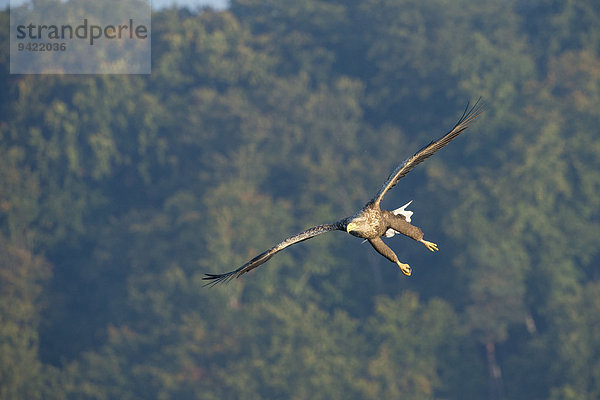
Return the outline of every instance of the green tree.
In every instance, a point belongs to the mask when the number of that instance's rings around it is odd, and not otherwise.
[[[4,399],[41,399],[43,388],[43,373],[44,369],[38,358],[39,335],[38,330],[41,309],[40,300],[40,295],[44,282],[50,277],[50,270],[46,260],[22,248],[10,243],[4,235],[0,235],[0,396]]]
[[[364,389],[369,399],[385,398],[430,399],[453,394],[458,398],[467,397],[469,393],[476,385],[458,385],[462,378],[461,369],[466,366],[455,363],[460,358],[471,363],[469,370],[474,383],[478,380],[481,370],[475,369],[476,361],[471,348],[461,346],[465,332],[460,328],[459,319],[448,304],[439,299],[433,299],[426,303],[421,303],[417,295],[409,291],[393,299],[385,297],[377,299],[374,315],[368,320],[366,333],[374,353],[369,359],[368,367],[369,385],[365,384]]]

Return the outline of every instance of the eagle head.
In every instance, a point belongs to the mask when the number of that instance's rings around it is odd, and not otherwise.
[[[359,237],[364,237],[363,232],[364,228],[365,220],[360,218],[356,218],[347,223],[346,232],[354,236]]]
[[[357,229],[358,228],[358,224],[354,222],[351,222],[347,224],[346,229],[347,233],[353,234]]]

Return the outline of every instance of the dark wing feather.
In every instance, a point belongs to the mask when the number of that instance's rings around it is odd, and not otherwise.
[[[432,155],[440,149],[445,146],[467,128],[484,110],[479,98],[472,107],[468,104],[459,120],[452,130],[439,139],[430,143],[408,158],[391,173],[377,194],[370,202],[378,205],[386,193],[397,184],[400,179],[406,175],[417,165]]]
[[[223,282],[227,282],[234,278],[237,278],[247,272],[265,263],[275,254],[289,246],[303,241],[324,233],[336,230],[343,229],[340,221],[333,224],[325,224],[316,226],[308,229],[300,233],[290,237],[268,250],[260,254],[236,270],[221,274],[205,274],[204,280],[210,280],[205,286],[208,285],[212,286]]]

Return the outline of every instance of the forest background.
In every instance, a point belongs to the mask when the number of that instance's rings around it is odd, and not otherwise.
[[[226,11],[165,9],[152,14],[152,74],[124,76],[9,75],[8,51],[0,52],[0,399],[551,399],[600,399],[600,133],[600,3],[596,0],[295,0],[233,0]],[[435,254],[399,235],[387,242],[414,269],[410,278],[359,240],[337,232],[291,247],[254,272],[225,286],[202,288],[203,273],[229,271],[296,231],[350,215],[374,194],[392,168],[419,148],[450,129],[468,101],[483,97],[488,111],[461,137],[416,169],[386,196],[383,206],[392,209],[412,200],[413,220],[441,250]],[[8,50],[9,12],[0,12],[0,47]]]

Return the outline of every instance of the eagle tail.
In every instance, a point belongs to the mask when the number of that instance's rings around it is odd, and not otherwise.
[[[394,210],[391,212],[395,215],[400,215],[404,216],[405,220],[410,223],[411,221],[411,216],[415,213],[406,209],[412,202],[412,200],[407,203],[401,207]],[[389,228],[385,233],[386,238],[390,238],[397,234],[398,232],[393,229]]]
[[[402,215],[404,216],[406,221],[410,223],[411,221],[411,216],[415,213],[406,209],[406,207],[410,205],[412,202],[412,200],[407,203],[401,207],[394,210],[391,212],[395,215]]]

